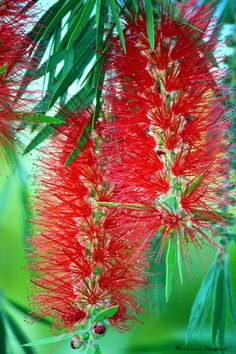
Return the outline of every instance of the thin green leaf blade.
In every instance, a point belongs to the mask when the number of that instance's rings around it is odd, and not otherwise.
[[[52,32],[62,20],[67,13],[73,8],[74,4],[74,0],[63,0],[65,1],[60,1],[60,7],[55,12],[49,10],[47,20],[47,25],[44,30],[41,36],[41,40],[49,36]]]
[[[150,46],[151,50],[154,50],[155,44],[155,36],[154,23],[154,19],[153,8],[151,0],[144,0],[144,6],[146,15],[147,29],[147,33]]]
[[[165,290],[165,294],[166,302],[168,302],[172,291],[173,285],[173,280],[175,268],[175,262],[176,264],[175,255],[175,248],[171,237],[170,236],[167,242],[167,246],[166,263],[166,277]]]
[[[7,70],[7,63],[3,64],[0,68],[0,75],[5,73]]]
[[[0,336],[1,352],[2,354],[6,354],[7,353],[6,340],[6,330],[4,321],[4,317],[2,303],[2,295],[0,292]]]
[[[7,322],[8,322],[11,329],[19,343],[21,345],[27,341],[28,341],[28,337],[27,336],[23,331],[15,320],[11,315],[7,313],[6,316]],[[25,353],[28,354],[35,354],[35,352],[32,348],[28,347],[26,348],[24,348]]]
[[[109,2],[113,16],[114,16],[115,21],[118,33],[120,38],[121,44],[125,53],[126,53],[126,48],[124,36],[122,27],[119,15],[117,8],[116,1],[114,0],[109,0]]]
[[[67,159],[65,163],[65,166],[69,165],[72,161],[74,161],[77,156],[78,156],[82,149],[85,145],[92,131],[92,117],[94,116],[91,116],[87,123],[84,127],[79,137],[78,138],[76,146],[74,148]]]
[[[35,317],[31,316],[30,313],[30,309],[18,303],[17,303],[11,299],[7,298],[7,302],[15,309],[19,311],[26,316],[27,316],[31,317],[35,319]],[[38,321],[49,326],[53,325],[51,324],[53,323],[49,320],[45,318],[39,318]]]
[[[63,120],[62,119],[55,116],[54,117],[39,113],[40,114],[28,113],[25,113],[21,114],[21,120],[24,121],[32,123],[39,123],[56,124],[62,124],[63,122]]]
[[[111,317],[117,313],[119,306],[116,305],[101,311],[94,317],[94,321],[98,322]]]
[[[226,295],[228,300],[230,313],[231,320],[236,330],[236,321],[235,300],[234,296],[233,291],[232,281],[231,281],[229,265],[230,265],[229,258],[228,254],[226,252],[225,257],[225,273],[226,291]]]
[[[224,269],[222,266],[218,271],[216,286],[215,290],[215,294],[213,310],[212,334],[212,339],[213,345],[224,345],[225,325],[225,309],[224,282]]]
[[[48,92],[48,96],[51,97],[48,102],[48,110],[54,105],[58,98],[62,96],[73,82],[81,77],[86,67],[94,56],[94,53],[91,48],[95,47],[95,37],[93,31],[88,31],[85,35],[83,39],[80,43],[83,49],[75,53],[75,61],[71,63],[66,74],[62,69],[58,75],[56,84],[53,89],[53,92]]]
[[[79,36],[85,27],[89,20],[95,4],[95,0],[87,0],[84,5],[83,8],[82,13],[78,21],[77,25],[69,38],[67,47],[68,49],[72,48],[75,41]]]
[[[183,286],[183,277],[182,262],[180,241],[178,237],[177,242],[177,259],[179,273],[181,286],[182,284]]]
[[[47,125],[37,134],[27,146],[24,151],[23,154],[24,155],[28,153],[33,150],[46,139],[56,130],[52,127],[53,126]]]
[[[186,343],[188,343],[190,338],[193,334],[197,327],[200,321],[202,313],[204,312],[205,308],[206,301],[208,298],[208,296],[212,296],[212,289],[214,288],[216,276],[216,269],[215,264],[213,264],[208,271],[202,282],[199,290],[192,307],[190,316],[189,321],[186,338]]]
[[[203,178],[205,175],[205,173],[202,174],[196,177],[188,184],[186,190],[185,188],[184,194],[185,196],[191,194],[198,186],[201,182]]]
[[[56,336],[44,338],[39,340],[34,341],[29,343],[23,344],[23,347],[38,346],[54,343],[55,343],[69,339],[73,337],[73,335],[81,333],[86,331],[77,331],[79,330],[72,332],[68,333],[64,333]]]

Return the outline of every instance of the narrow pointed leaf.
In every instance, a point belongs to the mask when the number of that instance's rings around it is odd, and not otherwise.
[[[97,0],[96,5],[96,15],[95,19],[97,30],[99,29],[100,20],[102,11],[102,0]]]
[[[30,309],[22,305],[17,303],[14,301],[10,299],[7,299],[7,302],[11,304],[12,306],[23,314],[25,315],[33,318],[30,314]],[[45,318],[40,318],[42,319],[38,319],[38,321],[47,325],[49,325],[51,326],[51,323],[52,325],[51,321]]]
[[[54,19],[56,13],[58,13],[63,6],[65,2],[65,0],[59,0],[49,8],[39,20],[33,28],[29,34],[29,36],[34,43],[37,43],[43,39],[47,39],[47,41],[49,36],[50,38],[51,33],[49,32],[48,27],[53,20],[53,17]]]
[[[20,345],[21,345],[27,341],[28,341],[28,337],[27,336],[23,331],[18,324],[11,315],[7,314],[6,313],[6,318],[9,325],[12,331],[16,337]],[[31,348],[24,348],[25,353],[28,354],[35,354],[35,351]]]
[[[96,101],[95,108],[93,113],[92,122],[92,131],[94,130],[95,122],[96,122],[100,112],[101,106],[101,96],[102,92],[101,87],[103,83],[104,79],[104,74],[105,73],[100,71],[97,79],[96,88],[96,97],[95,95]]]
[[[92,104],[93,101],[95,97],[94,87],[93,89],[92,85],[92,77],[90,77],[87,81],[85,85],[66,103],[67,108],[71,111],[74,111],[78,109],[79,108],[84,108]]]
[[[226,294],[228,299],[229,305],[230,314],[231,320],[236,330],[236,319],[235,300],[233,292],[233,286],[230,275],[229,262],[229,257],[227,253],[225,256],[225,279],[226,285],[225,283],[226,289]]]
[[[213,294],[212,289],[214,289],[215,280],[216,276],[216,269],[215,262],[208,271],[203,280],[197,295],[195,299],[192,307],[188,326],[186,338],[186,342],[187,344],[189,340],[196,330],[199,324],[202,314],[205,310],[206,300],[207,302],[208,297],[212,298],[208,300],[213,300]]]
[[[224,285],[224,268],[222,268],[218,270],[218,272],[216,286],[215,291],[215,295],[213,311],[212,335],[212,339],[213,345],[224,345],[225,323],[225,306]]]
[[[34,114],[24,113],[22,114],[21,115],[21,119],[22,121],[26,121],[32,123],[40,123],[57,124],[62,124],[63,122],[63,120],[55,116],[53,117],[43,114]]]
[[[2,312],[3,310],[1,306],[1,303],[0,305],[0,338],[1,350],[1,354],[5,354],[7,353],[6,342],[6,331],[4,321],[3,312]]]
[[[67,159],[65,163],[65,166],[69,165],[78,155],[81,151],[81,150],[85,145],[91,133],[92,129],[92,117],[94,116],[91,116],[87,123],[84,127],[79,137],[78,138],[76,146],[74,148]]]
[[[109,3],[111,8],[112,14],[113,14],[117,29],[124,52],[126,53],[125,39],[124,38],[123,31],[119,15],[117,8],[117,2],[114,0],[109,0]]]
[[[166,263],[166,277],[165,292],[166,302],[168,302],[170,296],[172,291],[173,285],[173,280],[175,268],[175,248],[173,242],[171,238],[169,238],[167,246]]]
[[[96,351],[94,347],[93,346],[89,346],[86,351],[86,354],[96,354]]]
[[[51,34],[52,32],[62,20],[67,13],[73,8],[74,4],[74,0],[62,0],[64,1],[59,1],[58,4],[60,3],[60,7],[57,7],[57,11],[53,11],[50,9],[48,13],[47,21],[47,25],[44,30],[41,36],[41,40]]]
[[[198,176],[189,183],[185,191],[184,190],[184,195],[188,195],[192,193],[197,186],[201,183],[202,180],[205,175],[205,173],[202,174]]]
[[[132,0],[131,3],[132,7],[136,13],[137,15],[139,8],[138,9],[138,4],[137,0]]]
[[[36,135],[25,149],[23,153],[23,155],[27,154],[28,153],[34,149],[40,144],[54,132],[55,130],[52,126],[48,125],[45,127]]]
[[[7,63],[3,64],[0,68],[0,75],[5,73],[7,69]]]
[[[64,74],[66,73],[62,69],[57,78],[58,82],[55,86],[54,91],[49,102],[49,110],[54,104],[60,96],[62,96],[73,82],[81,77],[86,67],[94,56],[92,49],[95,45],[95,40],[93,31],[88,31],[85,35],[83,43],[81,40],[81,48],[78,53],[75,53],[75,61],[70,64],[70,67],[68,67],[68,73]],[[60,80],[58,79],[60,76]]]
[[[72,48],[73,45],[75,41],[79,36],[85,27],[88,22],[92,12],[95,4],[95,0],[87,0],[84,5],[81,16],[78,19],[77,25],[74,29],[69,39],[67,48]]]
[[[180,280],[181,285],[183,285],[183,277],[182,264],[182,260],[180,246],[180,241],[178,237],[177,242],[177,256],[178,268],[179,272]]]
[[[204,31],[199,28],[188,22],[189,21],[185,19],[183,22],[183,24],[184,24],[197,31],[197,32],[204,33]]]
[[[76,335],[85,333],[86,331],[76,329],[78,330],[73,332],[68,333],[64,333],[56,336],[45,338],[38,340],[34,341],[30,343],[23,344],[24,347],[37,346],[44,345],[48,344],[55,343],[69,339],[73,337],[73,335]]]
[[[154,20],[153,9],[151,0],[144,0],[144,6],[146,15],[147,29],[147,33],[150,46],[151,50],[154,50],[155,42],[155,35],[154,24]]]
[[[106,309],[100,312],[95,316],[94,321],[98,321],[97,322],[104,320],[105,318],[109,318],[116,314],[118,310],[118,306],[113,306],[111,307]]]

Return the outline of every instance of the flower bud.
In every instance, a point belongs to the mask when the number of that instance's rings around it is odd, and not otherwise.
[[[76,335],[78,336],[73,336],[71,340],[71,348],[76,349],[78,349],[82,347],[84,343],[83,339],[80,336]]]
[[[100,336],[105,334],[106,330],[106,325],[105,327],[104,323],[94,323],[92,327],[92,330],[95,335],[100,335]]]

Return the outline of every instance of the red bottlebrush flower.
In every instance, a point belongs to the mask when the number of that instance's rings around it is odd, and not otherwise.
[[[216,245],[212,238],[216,229],[215,224],[224,222],[218,209],[228,203],[228,198],[222,195],[222,187],[227,191],[227,179],[229,167],[227,154],[228,140],[228,124],[223,105],[226,90],[219,82],[222,75],[221,70],[214,66],[215,61],[211,53],[216,46],[216,41],[211,35],[211,4],[196,7],[196,1],[192,1],[187,4],[175,2],[177,11],[173,11],[174,4],[161,10],[160,22],[156,25],[155,48],[151,52],[146,34],[146,22],[144,16],[128,23],[125,30],[125,36],[127,55],[123,52],[118,39],[113,37],[111,49],[108,55],[107,69],[109,74],[104,86],[104,119],[102,130],[105,142],[103,146],[104,161],[107,171],[108,181],[114,185],[113,193],[116,203],[139,203],[150,207],[147,218],[140,218],[134,209],[132,215],[135,225],[145,222],[150,237],[158,231],[160,226],[161,245],[159,255],[162,253],[166,239],[171,236],[174,240],[179,240],[185,254],[188,241],[201,248],[203,243]],[[146,240],[147,231],[142,237]]]
[[[52,316],[55,327],[72,329],[79,322],[83,322],[90,318],[93,310],[102,309],[117,305],[119,314],[110,319],[111,323],[118,328],[127,329],[127,320],[133,319],[139,308],[135,293],[140,286],[145,283],[144,270],[147,265],[145,256],[140,254],[139,249],[141,241],[132,229],[127,230],[128,226],[117,225],[119,210],[115,209],[111,210],[99,205],[99,200],[105,200],[112,197],[109,185],[103,180],[104,170],[99,161],[98,153],[100,142],[100,137],[89,138],[85,146],[75,160],[68,166],[64,165],[66,159],[74,147],[84,125],[89,117],[89,113],[85,111],[71,114],[67,120],[67,124],[60,127],[45,151],[45,157],[38,163],[42,173],[37,182],[40,186],[34,207],[37,214],[36,218],[32,221],[37,227],[36,234],[30,239],[33,249],[31,256],[32,281],[36,286],[32,301],[37,316]]]
[[[30,10],[33,2],[21,1],[3,0],[0,4],[0,142],[2,148],[7,144],[12,146],[14,122],[21,120],[21,116],[20,112],[29,111],[27,108],[32,99],[25,96],[26,92],[20,87],[22,76],[25,70],[30,68],[27,57],[32,43],[31,42],[27,35],[27,29],[31,20],[32,22],[32,14]]]

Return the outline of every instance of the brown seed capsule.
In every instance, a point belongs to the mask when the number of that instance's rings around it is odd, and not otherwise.
[[[79,336],[73,336],[71,340],[71,348],[76,349],[77,349],[81,348],[84,343],[83,339]]]
[[[106,326],[102,323],[94,323],[92,327],[93,331],[94,334],[99,335],[104,335],[106,331]]]

